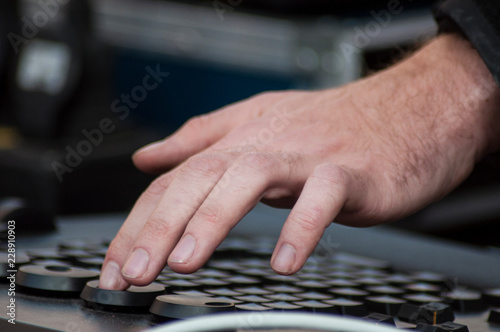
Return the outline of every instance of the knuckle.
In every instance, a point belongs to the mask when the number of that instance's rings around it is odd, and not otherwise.
[[[292,211],[290,215],[290,220],[304,231],[314,231],[321,227],[320,221],[324,214],[323,210],[319,208],[314,208],[307,211]]]
[[[146,236],[149,236],[157,238],[166,236],[172,232],[172,226],[160,215],[153,213],[145,224],[141,233],[146,234]]]
[[[317,166],[311,176],[317,179],[316,183],[319,185],[323,185],[328,188],[344,187],[348,185],[349,180],[349,176],[348,171],[344,168],[340,166],[328,163]]]
[[[134,242],[134,237],[131,235],[125,232],[119,232],[113,240],[110,246],[111,247],[115,247],[113,248],[119,247],[123,245],[128,245]]]
[[[202,178],[218,176],[221,171],[225,169],[225,162],[222,157],[214,154],[202,154],[191,157],[179,171],[181,176],[186,177],[193,177],[193,176]]]
[[[211,119],[210,114],[204,114],[202,115],[198,115],[193,117],[188,120],[184,126],[186,128],[190,130],[202,130],[210,120]]]
[[[258,152],[247,152],[239,158],[239,164],[246,168],[249,168],[256,171],[260,173],[269,171],[273,169],[277,166],[275,158],[271,157],[269,154]]]
[[[118,233],[115,237],[110,244],[108,251],[108,255],[118,255],[118,256],[122,255],[122,256],[127,254],[130,247],[134,242],[135,238],[131,235],[125,232],[118,232]]]
[[[214,207],[203,207],[198,210],[197,214],[202,220],[211,224],[216,224],[220,223],[221,220],[223,220],[223,213],[222,209]]]
[[[341,166],[329,163],[318,165],[315,170],[315,175],[324,179],[327,181],[343,182],[342,180],[346,179],[347,175],[347,171]]]
[[[166,174],[159,177],[153,181],[144,193],[144,196],[148,197],[149,196],[154,196],[162,194],[167,189],[171,182],[171,178],[170,174]]]

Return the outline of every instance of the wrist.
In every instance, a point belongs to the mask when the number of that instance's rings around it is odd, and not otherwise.
[[[500,6],[496,1],[470,0],[440,0],[434,8],[434,16],[441,32],[457,32],[471,43],[493,75],[498,86],[500,86],[500,68],[498,60],[498,55],[500,52],[500,25],[497,18],[500,14]]]
[[[415,70],[419,70],[425,77],[421,82],[431,104],[428,109],[435,113],[430,115],[437,119],[439,124],[445,127],[445,134],[459,141],[454,143],[462,144],[473,152],[475,161],[482,159],[486,154],[496,151],[500,148],[500,91],[491,73],[477,52],[470,43],[459,35],[453,33],[439,36],[428,45],[414,55],[412,61]]]

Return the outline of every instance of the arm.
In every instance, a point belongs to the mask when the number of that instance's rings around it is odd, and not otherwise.
[[[283,274],[292,274],[299,270],[320,240],[324,230],[332,221],[359,227],[370,226],[403,217],[446,195],[469,175],[475,163],[489,153],[500,149],[500,91],[482,60],[468,42],[452,33],[437,38],[411,57],[387,70],[370,77],[337,89],[311,92],[279,92],[262,94],[190,121],[172,136],[137,153],[134,157],[135,164],[142,170],[150,172],[165,172],[140,197],[109,249],[101,278],[100,288],[123,289],[129,284],[142,285],[151,283],[167,262],[174,271],[189,273],[199,269],[236,223],[260,200],[272,205],[294,207],[283,228],[271,261],[274,271]]]

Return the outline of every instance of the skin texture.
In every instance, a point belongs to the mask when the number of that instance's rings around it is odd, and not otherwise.
[[[236,223],[260,201],[278,207],[294,207],[283,228],[270,264],[277,273],[288,275],[298,271],[318,243],[326,227],[335,222],[358,227],[372,226],[406,216],[449,193],[469,175],[477,161],[499,148],[500,126],[500,92],[483,62],[469,43],[454,35],[444,35],[437,38],[411,57],[387,70],[340,88],[309,92],[297,91],[265,93],[191,120],[169,138],[147,147],[135,154],[134,161],[137,167],[145,172],[163,173],[140,197],[109,249],[99,286],[106,289],[125,289],[129,284],[146,285],[153,281],[166,264],[179,273],[193,273],[202,266]]]

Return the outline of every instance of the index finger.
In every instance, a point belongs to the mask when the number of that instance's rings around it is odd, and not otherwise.
[[[166,264],[166,258],[165,254],[152,255],[153,247],[155,252],[169,253],[180,237],[186,224],[215,185],[225,170],[227,157],[222,155],[216,156],[205,154],[194,157],[173,172],[166,174],[155,181],[141,197],[110,246],[106,257],[99,287],[109,289],[123,289],[129,284],[128,280],[138,285],[145,285],[153,281]],[[148,244],[139,247],[135,245],[140,238]],[[147,277],[143,278],[146,273]]]

